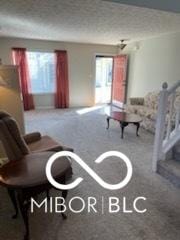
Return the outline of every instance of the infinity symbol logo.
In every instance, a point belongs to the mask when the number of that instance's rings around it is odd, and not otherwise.
[[[47,163],[46,168],[46,174],[47,178],[52,185],[56,188],[62,190],[67,190],[72,189],[78,186],[83,180],[83,178],[79,177],[71,183],[69,184],[61,184],[55,181],[51,173],[52,164],[53,164],[55,160],[61,157],[70,157],[78,163],[95,181],[104,188],[110,190],[115,190],[120,189],[124,187],[128,184],[131,179],[132,175],[132,166],[131,162],[128,157],[124,154],[120,152],[116,151],[109,151],[104,153],[98,157],[95,161],[95,163],[100,163],[106,158],[114,156],[119,158],[123,160],[125,163],[127,167],[127,172],[126,176],[122,181],[117,184],[110,184],[106,182],[95,173],[79,156],[74,153],[67,151],[63,151],[56,153],[50,157]]]

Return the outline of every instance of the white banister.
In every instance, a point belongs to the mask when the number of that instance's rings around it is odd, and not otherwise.
[[[180,106],[177,110],[176,116],[175,129],[176,133],[178,130],[178,128],[180,124]]]
[[[162,128],[165,129],[165,123],[166,109],[167,101],[168,91],[167,93],[168,84],[166,83],[164,83],[162,87],[163,87],[163,89],[160,93],[160,95],[158,107],[158,111],[156,125],[155,143],[154,144],[153,161],[153,171],[157,171],[157,160],[159,160],[160,156],[160,152],[163,150],[159,151],[159,149],[162,145],[163,141],[163,133]]]
[[[153,171],[157,172],[157,167],[158,161],[163,159],[165,158],[165,154],[180,140],[180,106],[173,106],[175,105],[176,93],[177,90],[180,86],[180,81],[178,81],[175,85],[168,89],[168,85],[167,83],[163,83],[161,92],[160,93],[158,108],[157,113],[156,127],[154,144],[153,157],[153,162],[152,167]],[[167,121],[167,117],[168,115],[168,119]],[[175,119],[174,121],[174,117],[175,115]]]
[[[172,128],[172,120],[173,112],[174,108],[173,110],[174,106],[174,103],[176,95],[176,93],[175,91],[172,95],[171,97],[170,95],[171,100],[170,98],[170,107],[168,119],[168,122],[166,136],[166,140],[168,140],[169,139]]]

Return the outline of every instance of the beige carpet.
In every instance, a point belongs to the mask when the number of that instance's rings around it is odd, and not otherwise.
[[[131,208],[133,199],[138,196],[145,196],[148,200],[139,207],[146,207],[148,211],[144,214],[139,214],[135,212],[130,214],[121,212],[117,214],[109,214],[105,205],[104,215],[100,210],[97,214],[84,212],[77,214],[68,211],[68,219],[64,222],[59,214],[44,214],[42,210],[38,210],[35,214],[30,214],[30,220],[31,240],[93,240],[97,239],[102,240],[175,240],[180,239],[180,191],[160,176],[151,172],[151,161],[153,145],[153,135],[140,128],[140,137],[135,137],[135,126],[128,126],[125,130],[125,137],[123,141],[120,137],[120,130],[118,122],[110,122],[110,129],[106,131],[106,117],[103,109],[89,112],[82,114],[82,111],[78,113],[77,109],[71,110],[51,110],[45,111],[27,112],[25,116],[27,128],[27,132],[38,130],[44,134],[48,134],[64,144],[73,147],[80,157],[85,161],[105,180],[112,183],[116,182],[123,177],[124,171],[124,165],[114,159],[109,159],[97,166],[93,161],[102,153],[109,150],[117,150],[123,152],[131,159],[133,166],[133,176],[131,182],[124,189],[113,192],[107,190],[103,190],[87,173],[73,161],[74,178],[79,176],[84,178],[84,181],[76,188],[69,192],[68,199],[74,196],[79,196],[85,199],[89,196],[94,196],[100,201],[103,195],[105,199],[105,203],[109,196],[115,196],[121,199],[124,195],[128,200],[128,207]],[[0,187],[0,240],[17,240],[22,239],[23,227],[21,218],[15,220],[11,220],[11,212],[12,208],[4,189]],[[58,196],[58,191],[52,191],[52,196]]]

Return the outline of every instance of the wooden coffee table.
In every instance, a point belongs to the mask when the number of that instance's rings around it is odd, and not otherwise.
[[[138,131],[139,133],[140,123],[142,121],[141,117],[135,114],[128,113],[124,112],[113,111],[109,113],[107,117],[107,129],[109,129],[109,125],[110,119],[112,119],[119,122],[120,123],[121,131],[121,137],[123,140],[124,134],[124,128],[130,124],[132,124],[136,125],[137,129],[136,127],[136,135],[139,136]]]

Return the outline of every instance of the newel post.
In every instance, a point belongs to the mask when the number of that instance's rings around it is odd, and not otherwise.
[[[162,146],[163,148],[163,140],[165,132],[166,117],[168,100],[168,85],[165,81],[165,83],[163,83],[161,92],[160,93],[159,102],[158,106],[156,123],[155,136],[154,145],[153,158],[152,169],[155,173],[157,170],[157,164],[159,160],[163,157]]]

